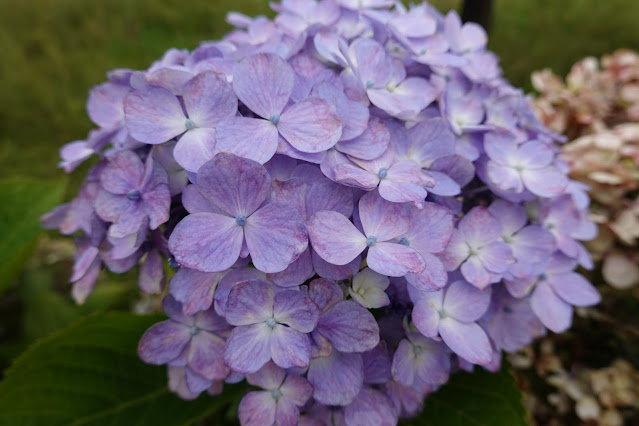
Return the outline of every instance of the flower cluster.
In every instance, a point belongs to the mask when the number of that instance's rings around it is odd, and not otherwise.
[[[77,236],[77,255],[72,278],[74,298],[81,303],[89,295],[102,266],[119,273],[140,264],[139,283],[143,292],[163,292],[164,257],[175,271],[162,304],[169,319],[151,327],[140,339],[139,354],[147,363],[168,365],[170,388],[185,399],[222,392],[223,384],[245,381],[260,389],[247,393],[239,406],[239,419],[244,425],[298,424],[392,425],[419,412],[426,395],[438,389],[456,369],[470,370],[476,364],[492,370],[499,368],[501,351],[515,351],[549,329],[558,333],[570,327],[574,307],[597,304],[600,295],[574,268],[579,264],[589,268],[591,259],[579,241],[592,238],[596,229],[586,216],[588,200],[583,187],[566,178],[566,165],[557,157],[556,136],[536,119],[526,97],[502,79],[495,55],[485,50],[486,34],[477,24],[462,24],[455,11],[443,16],[426,3],[408,8],[393,0],[285,0],[272,6],[278,13],[274,20],[229,13],[227,20],[237,28],[220,41],[206,42],[193,51],[171,50],[146,71],[117,70],[108,74],[109,81],[93,89],[88,104],[89,115],[99,127],[84,141],[70,143],[62,149],[62,167],[69,171],[91,156],[99,157],[76,199],[46,215],[45,224]]]
[[[533,74],[533,82],[542,95],[534,103],[541,118],[547,125],[576,138],[563,146],[561,156],[569,165],[571,177],[589,186],[593,202],[590,207],[590,218],[600,227],[597,238],[586,245],[596,261],[601,261],[603,276],[608,283],[619,289],[630,287],[639,283],[639,251],[637,247],[639,240],[639,203],[636,198],[639,182],[639,55],[630,51],[620,50],[609,56],[604,56],[601,61],[601,67],[595,58],[587,58],[577,63],[566,78],[566,85],[547,70]]]

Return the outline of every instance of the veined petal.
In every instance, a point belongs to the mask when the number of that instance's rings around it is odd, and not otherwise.
[[[571,305],[566,302],[556,295],[551,286],[545,283],[538,283],[532,294],[530,301],[532,309],[535,314],[545,327],[556,333],[560,333],[568,329],[572,322],[573,309]]]
[[[234,371],[242,373],[253,373],[257,371],[271,359],[270,343],[272,330],[266,323],[247,325],[234,328],[227,339],[224,357],[225,363]]]
[[[277,151],[279,135],[276,126],[268,120],[244,117],[231,117],[220,122],[216,127],[217,149],[218,152],[228,152],[263,164],[270,160]]]
[[[225,118],[234,116],[237,111],[237,99],[231,87],[226,81],[217,74],[213,72],[203,72],[192,79],[184,86],[183,95],[185,107],[190,119],[199,127],[206,128],[214,127],[219,121]]]
[[[225,318],[230,325],[241,326],[264,322],[273,316],[274,292],[272,288],[266,282],[255,280],[241,282],[233,286],[228,296],[225,312]]]
[[[491,300],[491,289],[479,290],[462,280],[453,282],[446,288],[445,293],[443,308],[447,315],[451,316],[459,321],[468,323],[476,321],[486,313]]]
[[[362,352],[374,348],[379,342],[379,327],[373,315],[366,309],[354,302],[350,301],[341,301],[336,304],[325,312],[320,318],[317,327],[320,333],[332,343],[335,349],[344,352]]]
[[[310,340],[309,335],[288,327],[278,324],[273,329],[270,341],[270,349],[272,358],[275,363],[282,368],[299,367],[304,367],[308,366],[310,359]]]
[[[367,264],[373,270],[381,274],[396,277],[400,277],[410,273],[418,274],[422,272],[426,266],[424,259],[417,251],[409,247],[395,243],[382,242],[376,243],[369,249],[367,257]]]
[[[486,365],[492,360],[492,348],[488,337],[482,328],[477,323],[463,323],[458,321],[451,317],[447,317],[440,322],[439,328],[439,332],[443,340],[450,349],[463,359],[475,364]]]
[[[186,118],[177,97],[167,90],[156,86],[149,86],[141,90],[130,93],[124,100],[125,123],[131,137],[141,142],[152,144],[157,144],[165,142],[186,131]]]
[[[138,348],[138,354],[145,362],[156,365],[165,364],[173,360],[179,356],[189,342],[191,337],[187,326],[174,321],[168,320],[155,324],[145,332],[140,340]]]
[[[272,396],[270,391],[253,391],[245,395],[242,399],[238,408],[238,416],[242,425],[249,426],[256,426],[271,425],[275,424],[277,404],[277,402]]]
[[[362,387],[364,378],[362,356],[358,353],[342,353],[334,349],[329,356],[316,358],[311,361],[308,372],[308,379],[314,388],[313,396],[315,400],[323,404],[344,406],[349,404],[356,396]]]
[[[318,98],[308,98],[288,108],[281,116],[277,128],[282,137],[295,148],[303,152],[314,153],[324,151],[332,147],[340,139],[342,130],[341,120],[332,110],[325,100]]]
[[[275,295],[273,307],[273,316],[278,323],[286,325],[294,329],[304,333],[310,333],[315,327],[319,318],[320,311],[318,307],[309,296],[299,291],[291,290],[279,292]]]
[[[347,264],[357,257],[367,246],[367,240],[357,229],[348,218],[337,212],[329,211],[320,211],[312,216],[309,220],[307,226],[311,244],[316,253],[323,259],[328,262],[337,265],[343,265]]]
[[[374,236],[380,242],[387,241],[408,232],[411,214],[409,205],[390,202],[381,197],[377,192],[369,192],[360,198],[359,205],[359,215],[366,237]]]
[[[179,140],[174,148],[173,153],[176,162],[186,170],[190,172],[197,172],[202,165],[213,158],[216,152],[216,136],[215,129],[211,128],[195,128],[186,132]]]

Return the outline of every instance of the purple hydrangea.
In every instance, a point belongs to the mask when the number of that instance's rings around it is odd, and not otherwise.
[[[472,370],[474,363],[494,372],[501,364],[501,351],[514,352],[548,331],[561,332],[570,327],[574,306],[587,307],[599,302],[599,293],[575,268],[592,266],[582,241],[592,239],[597,229],[587,216],[587,194],[566,176],[567,167],[556,154],[561,139],[537,122],[525,96],[502,79],[496,56],[486,49],[486,32],[477,24],[463,23],[455,12],[442,15],[426,3],[408,7],[394,0],[284,0],[271,5],[278,15],[273,19],[230,13],[226,20],[236,28],[221,40],[204,42],[193,51],[172,49],[146,70],[116,70],[91,91],[87,109],[97,127],[84,139],[63,146],[60,166],[69,172],[90,157],[98,157],[75,199],[43,216],[43,225],[76,237],[72,295],[80,304],[90,296],[102,268],[120,274],[139,265],[139,286],[143,292],[165,294],[162,307],[169,318],[151,327],[140,339],[139,356],[148,363],[168,366],[168,388],[186,400],[205,392],[218,396],[226,383],[246,382],[256,388],[245,394],[238,409],[242,425],[295,424],[395,425],[399,419],[417,415],[429,393],[436,392],[458,368]]]

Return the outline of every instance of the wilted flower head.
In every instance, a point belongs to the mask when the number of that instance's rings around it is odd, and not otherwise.
[[[99,128],[85,142],[74,142],[63,149],[63,167],[69,171],[91,155],[101,156],[99,167],[89,176],[77,199],[49,213],[43,221],[67,234],[82,231],[73,277],[78,301],[87,298],[103,264],[120,273],[141,262],[141,289],[162,292],[164,257],[174,270],[163,306],[170,319],[151,327],[142,338],[138,352],[146,362],[169,365],[169,389],[190,400],[202,392],[219,393],[223,383],[244,380],[260,389],[246,394],[238,409],[242,424],[321,424],[329,419],[346,424],[397,424],[398,418],[417,414],[426,395],[445,383],[456,365],[499,368],[501,349],[513,351],[544,332],[543,324],[556,332],[569,326],[573,307],[596,303],[598,295],[573,269],[589,260],[578,240],[593,238],[585,212],[588,200],[583,191],[565,176],[565,163],[558,159],[555,141],[562,139],[537,122],[525,97],[501,78],[496,56],[485,50],[487,35],[479,25],[462,22],[454,11],[444,16],[426,4],[407,7],[393,0],[286,0],[272,6],[279,14],[272,20],[231,13],[227,20],[237,28],[220,41],[206,42],[192,52],[172,49],[146,71],[118,71],[92,92],[88,111]],[[544,261],[560,254],[567,260],[558,270]]]

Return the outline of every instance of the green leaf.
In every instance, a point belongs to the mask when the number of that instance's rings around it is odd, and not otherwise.
[[[67,180],[49,181],[42,181],[15,177],[0,181],[0,197],[3,201],[0,207],[0,291],[1,294],[12,282],[28,258],[42,229],[39,220],[40,216],[52,208],[62,200]]]
[[[172,426],[192,424],[221,409],[228,407],[238,390],[228,388],[221,396],[213,397],[206,394],[193,401],[183,401],[168,391],[165,367],[146,365],[137,356],[136,349],[139,337],[150,326],[164,318],[156,316],[137,316],[126,313],[109,313],[89,316],[37,343],[20,356],[6,373],[6,378],[0,384],[0,425],[35,426],[83,425],[116,426],[153,425]]]
[[[507,363],[503,362],[501,370],[496,373],[491,373],[477,367],[473,373],[460,372],[452,376],[450,381],[438,391],[426,397],[424,410],[418,418],[407,420],[406,425],[464,426],[511,426],[528,425],[528,414],[523,404],[523,395],[517,387],[514,377]]]

